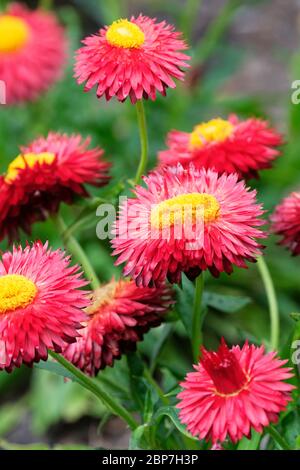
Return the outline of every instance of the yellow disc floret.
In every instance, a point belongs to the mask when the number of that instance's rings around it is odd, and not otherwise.
[[[209,223],[215,221],[219,217],[220,207],[219,203],[216,198],[212,195],[204,193],[190,193],[188,194],[182,194],[166,200],[154,206],[151,211],[151,226],[160,229],[172,226],[175,224],[183,224],[190,223],[194,224],[198,221],[202,221],[205,223]]]
[[[16,52],[23,48],[26,44],[28,40],[30,35],[30,31],[28,26],[26,22],[22,19],[16,16],[10,15],[2,15],[0,18],[0,53],[11,53]]]
[[[42,164],[46,164],[51,165],[55,158],[55,154],[47,152],[37,154],[33,153],[22,154],[15,158],[10,164],[7,171],[5,179],[6,182],[12,182],[18,177],[20,170],[27,168],[25,167],[33,168],[37,163]]]
[[[109,44],[113,46],[124,48],[139,48],[144,44],[145,38],[143,31],[134,23],[131,22],[126,19],[121,19],[112,23],[107,30],[106,34],[106,38]]]
[[[107,284],[102,286],[95,291],[92,298],[92,304],[85,310],[88,315],[92,315],[100,313],[101,309],[106,305],[112,302],[115,296],[116,291],[119,285],[119,283],[115,281],[112,281]]]
[[[217,118],[201,124],[195,126],[193,131],[190,135],[190,146],[192,149],[196,148],[201,148],[207,143],[217,142],[221,142],[228,138],[233,133],[234,125],[230,122],[221,118]]]
[[[24,308],[31,304],[35,298],[38,290],[35,284],[30,280],[26,277],[22,275],[12,274],[8,274],[0,277],[0,314],[5,314],[5,313],[14,311],[20,308]]]

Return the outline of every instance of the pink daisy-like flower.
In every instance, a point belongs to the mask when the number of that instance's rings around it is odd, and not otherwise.
[[[255,238],[264,238],[264,233],[256,227],[264,223],[258,218],[262,213],[261,206],[256,203],[256,192],[246,188],[244,181],[238,181],[238,175],[219,175],[211,170],[198,170],[191,166],[186,170],[179,165],[156,171],[144,178],[147,188],[137,186],[134,192],[137,197],[128,199],[121,205],[119,217],[114,230],[115,237],[112,241],[114,255],[118,256],[117,265],[125,262],[124,275],[132,277],[139,286],[158,285],[167,278],[172,282],[180,282],[182,272],[192,279],[199,275],[201,271],[209,269],[214,276],[218,276],[220,272],[232,273],[233,266],[246,267],[245,261],[254,261],[260,253],[260,246]]]
[[[108,27],[102,28],[98,34],[88,37],[83,41],[84,47],[79,49],[76,56],[75,75],[79,84],[86,82],[84,91],[88,91],[96,87],[98,98],[105,96],[108,101],[115,95],[119,101],[123,101],[129,96],[132,103],[143,98],[155,100],[157,91],[165,96],[167,87],[176,88],[173,78],[183,80],[184,74],[181,67],[186,67],[186,61],[190,58],[179,51],[186,49],[187,45],[181,38],[181,33],[175,32],[173,28],[164,21],[159,23],[154,19],[139,14],[138,18],[132,17],[129,22],[126,18],[114,22]]]
[[[112,281],[102,286],[93,293],[92,304],[86,309],[89,319],[77,342],[66,347],[64,354],[67,359],[87,374],[93,376],[97,374],[100,369],[113,365],[115,359],[119,358],[122,353],[135,348],[136,342],[142,339],[144,334],[151,328],[160,325],[164,315],[173,302],[171,289],[164,287],[154,289],[137,287],[133,281],[128,280]]]
[[[180,410],[179,417],[182,423],[186,424],[189,432],[200,439],[210,440],[214,443],[223,441],[228,437],[235,443],[244,436],[250,437],[252,428],[258,432],[262,432],[265,426],[277,422],[279,413],[284,410],[291,399],[290,392],[295,387],[283,381],[292,377],[291,368],[283,367],[288,361],[278,359],[275,352],[265,353],[263,346],[258,347],[245,343],[243,347],[235,346],[229,349],[223,339],[217,352],[209,352],[202,347],[202,356],[199,363],[194,366],[196,372],[188,373],[181,386],[185,389],[178,394],[180,401],[177,406]]]
[[[50,214],[56,213],[61,202],[69,204],[73,203],[75,196],[88,197],[89,195],[85,187],[85,183],[99,187],[107,183],[109,178],[107,173],[110,165],[102,159],[103,150],[98,147],[89,149],[90,139],[83,140],[80,135],[67,136],[66,134],[50,133],[47,137],[39,138],[26,147],[21,148],[22,153],[11,162],[5,175],[0,176],[0,240],[7,236],[11,239],[18,238],[19,230],[23,229],[26,233],[30,233],[31,227],[34,222],[44,220]]]
[[[248,119],[240,122],[234,114],[226,120],[218,118],[197,125],[191,133],[172,130],[167,137],[167,143],[168,149],[160,152],[158,156],[161,165],[173,165],[179,162],[185,167],[191,163],[198,168],[211,168],[220,173],[237,173],[240,178],[247,179],[257,177],[259,170],[270,168],[273,161],[280,153],[276,147],[283,143],[281,135],[269,126],[267,122],[259,119]]]
[[[9,372],[15,367],[20,367],[23,363],[30,366],[34,362],[47,359],[49,349],[60,353],[66,344],[74,342],[79,335],[78,330],[82,328],[81,322],[86,321],[86,316],[82,310],[89,304],[87,292],[79,289],[88,283],[81,278],[78,265],[70,266],[70,259],[60,250],[52,251],[47,244],[43,245],[37,241],[32,247],[28,246],[24,249],[20,247],[14,247],[12,252],[3,253],[0,263],[0,369],[5,369]]]
[[[279,243],[287,247],[292,251],[293,255],[300,255],[300,192],[293,192],[280,203],[276,208],[274,213],[271,217],[273,232],[283,237]]]
[[[0,78],[5,85],[6,104],[12,104],[35,99],[46,90],[60,77],[66,56],[66,41],[63,29],[58,23],[56,18],[52,13],[39,9],[32,11],[22,4],[14,3],[7,7],[6,13],[0,13]]]

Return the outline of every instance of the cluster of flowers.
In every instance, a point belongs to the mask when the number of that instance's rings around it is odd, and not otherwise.
[[[180,283],[183,272],[192,280],[207,269],[216,277],[222,272],[231,273],[234,266],[246,268],[246,261],[254,262],[261,253],[261,241],[266,235],[260,228],[263,223],[261,205],[256,202],[256,193],[245,185],[247,179],[258,176],[260,170],[270,168],[273,160],[278,156],[282,138],[267,122],[255,118],[241,121],[234,115],[225,120],[219,118],[195,125],[191,132],[171,131],[167,138],[167,149],[158,153],[158,167],[144,178],[144,186],[136,186],[133,196],[122,205],[114,229],[115,237],[112,244],[118,264],[125,263],[124,278],[111,281],[92,292],[81,289],[87,285],[78,266],[70,266],[70,257],[39,242],[25,248],[17,246],[2,255],[0,266],[0,368],[9,372],[17,367],[47,359],[49,349],[59,352],[87,374],[94,375],[136,344],[150,328],[159,325],[174,302],[172,291],[167,282]],[[292,374],[275,352],[265,353],[264,348],[247,344],[229,348],[223,339],[218,351],[210,352],[203,348],[199,362],[183,382],[179,400],[180,418],[192,435],[218,443],[229,437],[234,442],[250,434],[252,428],[259,432],[271,422],[275,422],[291,398],[292,385],[285,382]],[[90,142],[79,135],[67,135],[50,132],[46,138],[41,137],[21,149],[0,180],[0,237],[15,241],[21,229],[30,235],[31,225],[57,213],[61,203],[73,204],[75,196],[89,197],[85,184],[99,187],[107,183],[110,164],[103,159],[103,149],[89,147]],[[85,40],[76,57],[75,74],[79,83],[85,82],[85,90],[96,88],[98,98],[138,101],[149,98],[154,100],[157,92],[165,95],[167,87],[175,87],[174,79],[184,79],[183,69],[189,57],[182,52],[188,46],[169,24],[141,16],[119,20]],[[64,32],[52,14],[38,10],[33,12],[18,4],[13,4],[0,18],[0,78],[7,82],[8,104],[32,99],[46,89],[59,76],[65,56]],[[283,242],[296,254],[300,254],[300,194],[294,192],[276,210],[272,218],[274,232],[283,235]],[[175,237],[176,224],[187,218],[195,224],[201,216],[201,237],[196,233],[194,241],[183,232],[181,238]],[[128,220],[128,207],[140,223],[141,236],[133,239],[123,233],[123,227],[136,220]],[[192,241],[199,242],[191,249]]]

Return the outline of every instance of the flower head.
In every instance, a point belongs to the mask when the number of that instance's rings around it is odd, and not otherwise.
[[[25,6],[19,3],[12,3],[5,13],[0,13],[0,78],[6,85],[6,104],[12,104],[37,98],[42,92],[48,89],[51,84],[59,78],[65,59],[66,41],[63,30],[52,13],[38,9],[32,12]]]
[[[184,76],[182,68],[186,66],[186,61],[190,58],[180,51],[188,48],[181,38],[181,34],[174,31],[173,27],[163,22],[158,23],[153,19],[140,15],[136,18],[132,17],[129,22],[126,18],[114,22],[109,26],[101,29],[98,34],[87,37],[83,42],[84,46],[78,50],[76,58],[75,75],[79,84],[86,82],[85,87],[86,92],[96,87],[98,98],[105,96],[108,101],[115,95],[119,101],[123,101],[129,96],[133,104],[142,98],[155,100],[157,91],[165,95],[167,86],[172,88],[176,86],[173,78],[182,80]]]
[[[61,202],[72,203],[76,195],[87,197],[88,193],[85,188],[85,184],[100,186],[105,184],[108,180],[107,171],[110,165],[102,159],[103,150],[98,147],[89,150],[89,139],[85,140],[79,135],[68,136],[64,134],[51,133],[45,138],[39,138],[26,147],[21,148],[21,153],[11,162],[5,175],[0,178],[0,240],[7,236],[11,239],[17,238],[20,228],[29,234],[31,226],[34,222],[44,220],[48,215],[56,212]]]
[[[283,237],[279,244],[287,246],[292,251],[293,255],[300,255],[300,192],[293,192],[280,203],[276,208],[274,213],[271,217],[273,232]]]
[[[171,131],[167,137],[167,150],[159,152],[159,161],[161,165],[173,165],[179,162],[185,167],[192,162],[196,168],[211,168],[220,173],[237,173],[240,178],[248,179],[258,176],[258,171],[263,169],[270,168],[273,161],[280,153],[276,148],[282,144],[282,138],[279,133],[269,127],[267,122],[255,118],[239,121],[237,117],[233,115],[226,120],[218,118],[197,125],[191,133],[176,131]]]
[[[192,166],[185,170],[179,165],[175,167],[169,167],[152,173],[144,178],[147,188],[139,186],[135,189],[136,197],[127,199],[120,209],[120,214],[114,231],[116,236],[112,241],[114,252],[118,257],[117,264],[125,262],[124,275],[133,277],[138,285],[158,285],[167,278],[172,282],[180,282],[182,271],[193,279],[203,270],[209,269],[216,277],[223,271],[231,273],[234,265],[246,268],[245,260],[253,261],[260,252],[260,246],[255,239],[264,237],[262,231],[256,228],[264,223],[258,218],[262,213],[261,206],[256,204],[255,197],[256,193],[247,189],[244,182],[238,182],[237,175],[219,175],[211,170],[197,170]]]
[[[183,389],[177,397],[181,400],[177,406],[180,410],[179,417],[192,435],[207,440],[211,439],[213,443],[222,442],[228,437],[235,443],[244,436],[250,437],[252,427],[256,432],[262,432],[264,427],[277,421],[279,413],[283,410],[291,399],[290,392],[295,387],[283,381],[292,377],[291,368],[283,367],[288,361],[278,359],[275,352],[265,353],[263,346],[259,347],[245,343],[243,347],[234,346],[230,350],[223,339],[217,352],[210,352],[202,347],[202,356],[199,363],[194,366],[196,372],[188,373],[182,385]]]
[[[70,258],[65,256],[60,250],[52,251],[47,244],[43,245],[39,242],[24,249],[20,247],[14,247],[12,252],[3,253],[0,263],[0,368],[10,371],[15,367],[20,367],[23,363],[29,365],[40,360],[47,360],[48,349],[60,352],[66,344],[74,342],[79,335],[78,330],[82,328],[81,322],[86,321],[86,316],[82,311],[89,303],[86,291],[79,289],[88,283],[81,278],[78,266],[70,266]]]
[[[97,374],[99,370],[107,366],[112,366],[115,359],[119,358],[124,351],[135,348],[136,342],[142,339],[144,334],[151,328],[160,325],[164,314],[172,303],[172,297],[170,289],[163,287],[155,289],[137,287],[133,281],[125,280],[116,281],[112,281],[96,290],[93,294],[92,304],[86,309],[89,319],[85,328],[81,332],[81,336],[76,343],[67,346],[64,352],[65,357],[86,373],[93,376]]]

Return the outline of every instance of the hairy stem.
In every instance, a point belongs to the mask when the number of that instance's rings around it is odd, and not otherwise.
[[[103,391],[97,383],[78,369],[61,355],[49,350],[49,355],[54,359],[72,375],[81,386],[88,390],[92,393],[104,403],[109,409],[112,413],[118,416],[124,420],[129,426],[132,430],[136,429],[139,425],[129,412],[120,404],[114,400],[112,396]]]
[[[277,300],[276,293],[270,272],[263,256],[260,256],[257,261],[258,268],[264,285],[268,301],[270,318],[270,328],[271,332],[270,337],[270,342],[272,350],[277,350],[279,342],[280,326],[279,316],[279,312]]]
[[[142,100],[138,100],[136,104],[137,116],[141,146],[141,151],[140,160],[135,179],[135,184],[139,184],[142,176],[145,172],[147,167],[148,159],[148,143],[147,128],[146,119],[143,102]]]

